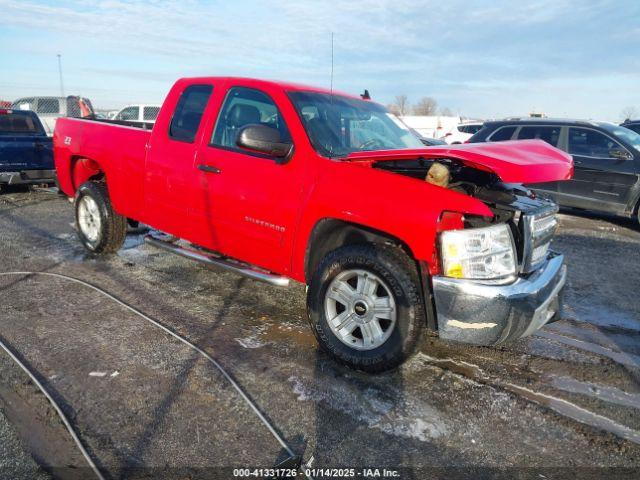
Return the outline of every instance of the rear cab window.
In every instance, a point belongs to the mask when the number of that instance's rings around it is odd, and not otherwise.
[[[179,141],[189,143],[193,143],[201,122],[204,111],[213,90],[213,85],[191,85],[184,90],[181,95],[172,117],[169,128],[169,138]]]
[[[35,115],[5,113],[0,113],[0,135],[45,135],[45,133],[42,126]]]

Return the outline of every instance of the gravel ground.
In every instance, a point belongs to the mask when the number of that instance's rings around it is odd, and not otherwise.
[[[640,232],[630,221],[564,214],[554,248],[566,254],[569,273],[564,319],[508,347],[490,348],[448,344],[432,336],[426,338],[419,354],[398,371],[372,376],[341,368],[319,351],[305,321],[303,285],[280,290],[226,273],[211,270],[142,244],[140,235],[131,234],[120,253],[103,259],[86,254],[75,237],[71,204],[56,196],[45,192],[17,192],[0,195],[1,271],[49,271],[85,279],[109,291],[197,344],[228,369],[295,450],[315,467],[396,468],[402,478],[575,478],[637,478],[640,459],[640,306],[635,297],[640,280],[636,261]],[[88,448],[108,478],[231,478],[231,471],[222,467],[271,467],[287,455],[217,370],[173,338],[94,291],[58,278],[0,277],[0,335],[34,369],[61,404]],[[68,476],[85,467],[68,435],[46,403],[5,355],[0,355],[0,405],[31,453],[58,476]],[[57,438],[58,451],[47,449],[33,438]],[[31,417],[37,417],[38,434],[34,436]]]
[[[22,442],[4,414],[0,413],[0,478],[19,480],[44,480],[52,478],[43,472],[28,452],[27,448]]]

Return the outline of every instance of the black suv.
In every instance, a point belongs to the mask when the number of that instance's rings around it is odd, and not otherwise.
[[[575,171],[572,180],[528,185],[535,190],[551,196],[562,206],[613,213],[619,215],[640,220],[638,209],[640,198],[640,134],[628,129],[610,123],[562,119],[534,118],[516,119],[486,122],[483,128],[472,137],[469,142],[486,142],[531,139],[541,139],[573,156]]]
[[[635,131],[635,132],[640,134],[640,119],[635,120],[631,120],[627,119],[626,121],[621,124],[621,126],[629,129]]]

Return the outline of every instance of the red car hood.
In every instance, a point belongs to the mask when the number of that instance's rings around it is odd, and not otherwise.
[[[571,179],[573,172],[573,161],[571,156],[541,140],[512,141],[466,144],[428,147],[417,149],[388,150],[355,152],[350,154],[346,157],[347,161],[367,163],[371,164],[383,161],[404,160],[419,158],[447,158],[456,159],[468,166],[495,173],[504,183],[538,183]]]

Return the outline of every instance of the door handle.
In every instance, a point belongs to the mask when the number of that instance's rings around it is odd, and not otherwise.
[[[42,149],[44,148],[44,144],[40,142],[34,142],[34,147],[37,149]]]
[[[207,165],[201,164],[197,166],[198,169],[204,172],[209,173],[219,174],[222,172],[219,168]]]

